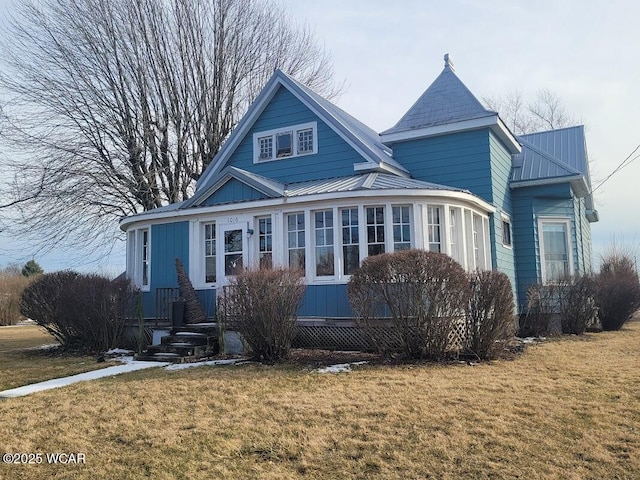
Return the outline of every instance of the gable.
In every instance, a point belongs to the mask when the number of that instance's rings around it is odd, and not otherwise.
[[[235,178],[232,178],[227,181],[207,198],[198,205],[201,206],[208,206],[245,201],[257,200],[269,198],[267,195],[244,183]]]

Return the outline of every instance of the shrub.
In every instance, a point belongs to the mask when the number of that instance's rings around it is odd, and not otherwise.
[[[400,252],[367,257],[359,268],[352,276],[348,286],[349,301],[363,328],[376,348],[385,352],[399,347],[393,344],[396,338],[400,348],[409,358],[428,358],[439,359],[459,348],[452,340],[457,325],[461,324],[469,294],[469,287],[464,269],[446,254],[416,250],[409,250]]]
[[[521,320],[519,334],[521,336],[538,336],[547,335],[551,333],[558,333],[562,330],[554,322],[557,316],[557,306],[555,285],[547,285],[535,284],[530,286],[527,291],[527,311],[525,316]]]
[[[583,334],[590,325],[594,323],[597,315],[597,309],[595,301],[595,282],[592,276],[586,275],[581,275],[560,280],[556,286],[558,311],[561,321],[562,333],[579,335]]]
[[[305,293],[304,277],[298,271],[286,269],[264,269],[260,270],[244,270],[230,280],[230,284],[225,289],[219,303],[228,324],[239,332],[252,351],[254,358],[269,363],[276,362],[287,358],[296,332],[296,314]]]
[[[93,353],[101,352],[111,348],[122,346],[126,318],[133,313],[136,291],[127,279],[112,280],[98,275],[83,275],[70,271],[61,271],[42,275],[24,290],[21,297],[20,306],[22,313],[42,326],[65,347]]]
[[[512,287],[507,275],[501,272],[493,271],[478,271],[469,274],[469,281],[471,289],[471,294],[467,312],[467,317],[469,337],[469,347],[472,353],[483,359],[489,359],[496,358],[504,346],[504,342],[512,338],[515,332],[514,299]]]
[[[596,278],[596,301],[599,311],[599,319],[604,330],[619,330],[640,305],[640,284],[633,260],[627,255],[623,254],[611,253],[602,260],[600,271]]]
[[[0,273],[0,325],[14,325],[21,319],[20,308],[20,296],[23,290],[29,284],[30,280],[25,277],[18,271],[17,273],[8,269]]]

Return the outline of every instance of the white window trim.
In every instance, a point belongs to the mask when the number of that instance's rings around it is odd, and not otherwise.
[[[134,229],[128,232],[127,240],[129,244],[127,247],[127,274],[135,286],[144,292],[149,292],[151,288],[151,267],[152,269],[151,254],[152,243],[151,236],[151,226]],[[143,239],[146,230],[148,240],[147,249],[149,257],[147,260],[147,277],[148,283],[143,286],[143,269],[142,265],[143,259]]]
[[[513,231],[512,224],[510,216],[502,212],[500,216],[501,221],[500,225],[502,238],[501,240],[503,248],[512,249],[513,247]],[[509,226],[509,237],[510,243],[505,243],[504,234],[504,223],[507,223]]]
[[[542,283],[545,284],[550,283],[547,279],[546,269],[544,257],[544,239],[542,227],[546,223],[561,223],[565,225],[567,234],[566,239],[566,243],[568,259],[569,271],[570,276],[574,274],[573,248],[573,237],[571,221],[570,217],[538,217],[537,225],[538,229],[539,251],[539,259]]]
[[[318,150],[317,129],[317,122],[311,122],[302,124],[294,125],[281,128],[253,133],[253,163],[255,164],[282,160],[309,155],[316,154]],[[276,135],[287,132],[292,132],[292,154],[284,157],[277,157]],[[312,151],[298,153],[298,132],[302,130],[307,130],[311,129],[313,133],[313,147]],[[272,158],[260,159],[260,147],[259,140],[265,137],[272,137]]]

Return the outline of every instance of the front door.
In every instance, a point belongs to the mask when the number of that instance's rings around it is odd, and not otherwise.
[[[242,223],[237,224],[223,225],[222,228],[223,252],[223,260],[222,264],[224,283],[228,283],[228,278],[238,274],[247,264],[247,249],[246,224]]]

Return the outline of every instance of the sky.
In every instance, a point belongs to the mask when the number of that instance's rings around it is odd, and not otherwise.
[[[344,92],[334,103],[378,132],[393,126],[443,70],[443,54],[449,53],[458,76],[479,99],[499,96],[516,89],[532,100],[538,90],[546,88],[562,98],[567,112],[585,124],[588,150],[595,184],[614,170],[640,143],[639,114],[640,110],[640,32],[637,27],[640,4],[633,0],[618,1],[568,0],[559,1],[485,0],[481,1],[383,0],[282,0],[292,21],[309,24],[314,30],[318,41],[331,53],[336,81],[345,83]],[[612,177],[597,191],[596,202],[601,221],[592,225],[595,260],[614,243],[631,247],[640,244],[640,215],[634,211],[640,200],[640,158]],[[97,269],[115,272],[124,270],[124,245],[116,245],[111,256],[91,263],[91,252],[55,252],[37,260],[47,271],[62,268]],[[25,261],[25,257],[12,258],[1,250],[9,241],[0,239],[0,265]],[[11,0],[0,0],[0,29],[12,4]]]

